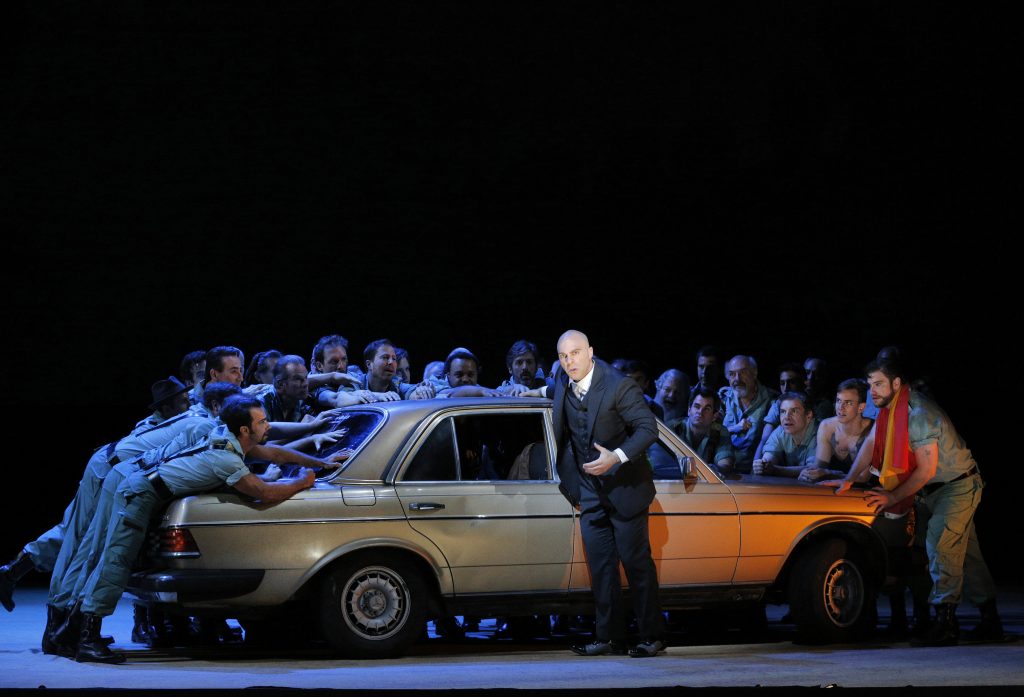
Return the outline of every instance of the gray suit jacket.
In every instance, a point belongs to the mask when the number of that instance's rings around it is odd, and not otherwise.
[[[604,475],[595,478],[597,488],[605,494],[620,515],[631,517],[649,506],[655,495],[652,473],[646,457],[646,450],[658,437],[655,417],[648,407],[639,386],[632,380],[621,375],[606,363],[595,359],[594,376],[587,397],[587,426],[590,444],[596,442],[610,450],[621,448],[628,458],[627,462],[617,465]],[[557,445],[557,468],[561,482],[560,490],[573,505],[580,502],[580,474],[570,447],[570,436],[564,415],[568,377],[562,372],[556,382],[553,398],[553,423]],[[598,452],[593,448],[584,457],[584,461],[594,459]]]

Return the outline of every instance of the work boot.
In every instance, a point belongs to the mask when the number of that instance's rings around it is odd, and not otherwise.
[[[81,630],[81,620],[80,601],[69,610],[64,609],[64,619],[49,636],[57,655],[70,658],[74,658],[76,654]]]
[[[911,645],[917,647],[931,647],[954,646],[958,644],[959,632],[959,627],[956,615],[956,604],[950,603],[943,603],[935,606],[935,619],[927,636],[911,641]]]
[[[917,639],[927,637],[931,631],[932,623],[932,619],[930,613],[930,606],[925,603],[915,603],[914,608],[914,622],[910,634],[913,639]]]
[[[981,615],[979,624],[965,633],[965,639],[978,642],[996,642],[1003,641],[1005,637],[1000,617],[996,607],[996,600],[993,598],[983,603],[979,608]]]
[[[13,599],[13,592],[18,581],[27,573],[34,568],[31,558],[22,552],[12,561],[0,567],[0,603],[8,612],[12,612],[15,607]]]
[[[67,618],[68,612],[67,608],[61,608],[47,604],[47,620],[41,644],[42,652],[48,655],[63,655],[58,644],[54,639],[54,635]]]
[[[885,631],[885,635],[890,639],[895,640],[905,639],[909,634],[909,627],[906,614],[906,607],[905,598],[902,586],[898,591],[891,593],[889,597],[891,612],[891,619]]]
[[[138,603],[133,603],[133,620],[134,622],[131,637],[132,642],[149,646],[153,645],[154,639],[154,632],[150,622],[149,612],[147,607]]]
[[[102,617],[93,613],[81,613],[81,628],[79,642],[75,660],[81,662],[122,663],[127,659],[123,654],[111,651],[100,635]]]

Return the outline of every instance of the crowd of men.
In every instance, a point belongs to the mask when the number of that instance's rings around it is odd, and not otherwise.
[[[517,340],[506,353],[507,377],[493,389],[480,384],[480,362],[473,352],[459,346],[442,361],[429,362],[415,380],[408,353],[385,338],[368,343],[358,364],[350,361],[348,341],[340,335],[328,335],[316,342],[308,363],[301,356],[273,350],[258,352],[246,366],[243,351],[227,345],[185,355],[178,374],[153,384],[151,412],[123,437],[97,449],[87,463],[78,491],[59,524],[25,546],[17,558],[0,568],[0,603],[11,612],[15,585],[31,569],[51,574],[43,652],[87,661],[118,663],[124,660],[99,633],[102,618],[111,614],[126,586],[153,514],[171,499],[226,486],[266,503],[284,500],[314,483],[313,467],[336,467],[349,455],[345,451],[324,459],[311,455],[340,438],[340,432],[322,432],[339,408],[368,402],[455,397],[543,396],[561,377],[559,360],[546,371],[535,343]],[[983,485],[976,463],[947,416],[929,397],[926,384],[911,384],[901,369],[898,348],[885,347],[861,375],[833,382],[824,359],[813,357],[779,367],[777,388],[762,381],[756,359],[742,354],[725,359],[708,345],[697,351],[693,382],[684,368],[668,369],[655,379],[645,362],[618,358],[610,366],[639,385],[650,410],[724,477],[776,475],[845,489],[869,482],[868,501],[889,520],[908,520],[927,559],[932,614],[915,607],[915,643],[930,646],[953,645],[960,639],[955,610],[964,595],[981,609],[981,623],[973,630],[975,639],[994,640],[1003,636],[992,584],[972,523]],[[137,605],[133,641],[151,643],[159,632],[158,622]],[[283,464],[303,466],[294,477],[281,477]],[[269,463],[257,473],[253,461]]]

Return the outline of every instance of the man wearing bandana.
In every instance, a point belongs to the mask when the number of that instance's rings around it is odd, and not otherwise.
[[[916,646],[950,646],[958,644],[959,632],[956,609],[964,593],[981,610],[981,622],[967,637],[977,640],[1002,640],[1003,632],[996,606],[995,586],[980,551],[973,519],[984,486],[977,464],[946,413],[932,401],[913,391],[895,363],[873,362],[865,368],[872,400],[879,411],[874,431],[862,448],[850,473],[838,490],[843,491],[862,476],[869,464],[878,476],[881,486],[870,491],[865,501],[890,516],[898,516],[912,510],[916,493],[924,519],[918,522],[918,530],[924,530],[930,575],[933,583],[929,601],[935,607],[935,620],[928,635],[911,643]]]

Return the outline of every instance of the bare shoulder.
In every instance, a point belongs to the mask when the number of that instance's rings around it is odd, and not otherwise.
[[[820,422],[819,427],[819,433],[830,435],[834,432],[838,424],[838,417],[830,417]]]

